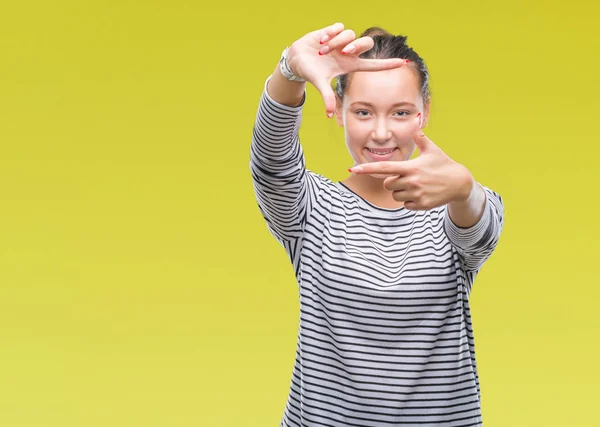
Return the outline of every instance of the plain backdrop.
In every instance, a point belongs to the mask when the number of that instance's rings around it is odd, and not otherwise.
[[[427,136],[505,199],[505,228],[498,247],[475,281],[472,302],[485,427],[598,426],[599,369],[598,186],[599,44],[599,4],[589,1],[506,1],[341,2],[305,1],[219,2],[134,0],[55,1],[3,2],[0,19],[0,427],[226,427],[279,425],[290,383],[298,325],[298,291],[288,257],[268,231],[256,205],[248,165],[253,122],[264,82],[274,68],[283,49],[307,32],[339,21],[359,33],[373,24],[404,35],[430,67],[433,99]],[[301,131],[308,167],[335,180],[343,180],[351,163],[340,127],[327,118],[320,95],[309,86]]]

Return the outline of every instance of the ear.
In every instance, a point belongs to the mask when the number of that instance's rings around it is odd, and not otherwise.
[[[343,127],[343,103],[336,94],[336,104],[335,111],[336,121],[338,125],[338,126]]]
[[[422,129],[426,127],[427,126],[430,112],[430,97],[428,97],[424,104],[424,109],[423,114],[422,125],[421,127]]]

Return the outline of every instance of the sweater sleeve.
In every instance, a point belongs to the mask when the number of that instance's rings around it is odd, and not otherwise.
[[[302,110],[306,97],[306,93],[300,106],[294,107],[283,105],[273,100],[266,91],[270,76],[266,82],[260,100],[254,126],[250,154],[250,168],[254,190],[260,211],[272,235],[282,244],[296,240],[302,235],[307,218],[319,192],[319,181],[306,170],[305,160],[298,133],[300,127]]]
[[[503,226],[504,220],[504,204],[501,196],[487,187],[483,187],[486,195],[486,199],[483,214],[477,223],[470,227],[464,228],[457,226],[451,219],[448,210],[448,206],[445,207],[444,228],[445,232],[451,243],[456,249],[460,256],[466,272],[471,276],[478,272],[497,246]]]

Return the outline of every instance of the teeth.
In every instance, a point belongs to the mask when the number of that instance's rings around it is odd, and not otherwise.
[[[388,154],[394,151],[396,149],[394,148],[383,152],[371,150],[372,149],[367,149],[371,152],[375,154],[382,155]]]

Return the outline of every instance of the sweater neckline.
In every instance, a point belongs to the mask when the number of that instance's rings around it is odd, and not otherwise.
[[[398,208],[386,208],[378,206],[372,203],[365,199],[345,184],[340,181],[336,181],[336,185],[343,190],[353,195],[361,204],[365,205],[369,208],[383,213],[390,214],[394,214],[395,217],[399,214],[404,215],[414,214],[414,212],[408,209],[403,206]]]

